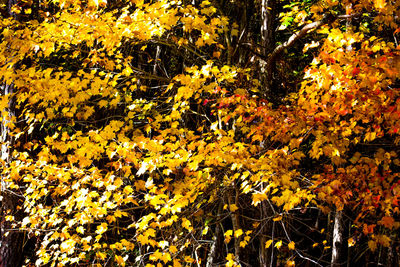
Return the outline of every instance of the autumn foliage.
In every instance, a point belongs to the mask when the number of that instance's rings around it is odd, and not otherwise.
[[[101,266],[257,266],[267,264],[303,265],[307,262],[325,267],[331,260],[335,213],[343,212],[343,235],[349,263],[362,264],[369,262],[392,264],[400,261],[395,255],[399,248],[400,154],[400,48],[398,44],[400,2],[384,0],[356,1],[276,1],[276,46],[265,54],[259,51],[259,34],[250,25],[260,25],[255,13],[261,1],[228,1],[59,0],[55,1],[20,1],[11,8],[11,14],[0,19],[0,82],[14,86],[13,93],[0,96],[1,121],[10,138],[1,145],[11,150],[9,156],[1,159],[2,199],[11,193],[18,196],[17,210],[3,210],[1,220],[11,227],[1,233],[18,230],[32,241],[26,257],[26,266],[87,266],[94,264]],[[273,86],[267,90],[262,77],[268,71],[273,71]],[[245,24],[240,11],[247,9]],[[275,68],[268,69],[270,61]]]

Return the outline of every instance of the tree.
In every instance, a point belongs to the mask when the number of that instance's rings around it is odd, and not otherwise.
[[[5,221],[7,214],[15,214],[15,217],[19,220],[23,218],[18,206],[21,205],[21,195],[8,189],[8,185],[2,176],[1,183],[1,191],[0,198],[1,204],[0,208],[1,214],[0,239],[0,266],[19,266],[23,263],[23,258],[19,256],[23,253],[26,242],[24,245],[24,238],[21,232],[13,231],[11,223],[6,220]],[[14,139],[10,131],[10,125],[15,114],[15,109],[14,100],[12,96],[14,91],[14,82],[10,81],[5,81],[0,85],[3,104],[3,110],[1,120],[1,162],[4,167],[9,167],[11,162],[11,148],[14,144]],[[11,16],[17,21],[21,18],[11,8],[17,3],[15,0],[5,1],[3,14],[8,17]]]
[[[22,196],[21,204],[5,210],[1,220],[14,229],[5,229],[6,233],[23,232],[33,247],[21,252],[29,263],[37,265],[142,265],[146,266],[183,265],[289,265],[311,263],[317,265],[396,263],[399,217],[398,105],[399,49],[397,43],[399,2],[378,0],[361,2],[339,1],[153,1],[60,0],[56,1],[17,1],[11,9],[19,18],[2,16],[0,51],[0,82],[14,85],[14,91],[1,95],[3,134],[15,140],[1,143],[10,156],[2,165],[2,207],[15,195]],[[14,106],[14,114],[9,113],[10,99]]]

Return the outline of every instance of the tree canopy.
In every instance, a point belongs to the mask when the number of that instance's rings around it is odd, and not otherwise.
[[[1,8],[0,31],[0,81],[3,85],[0,103],[2,129],[1,194],[3,203],[12,197],[14,207],[2,208],[2,236],[17,231],[24,235],[26,248],[23,253],[26,266],[88,266],[251,266],[304,265],[379,264],[396,265],[400,260],[396,254],[399,250],[400,136],[400,60],[399,31],[400,2],[384,0],[345,1],[225,0],[202,1],[132,0],[22,0],[6,2]]]

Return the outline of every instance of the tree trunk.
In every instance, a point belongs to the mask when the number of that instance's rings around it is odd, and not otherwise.
[[[23,251],[24,235],[16,229],[12,229],[11,222],[5,221],[5,216],[10,215],[14,216],[18,221],[20,216],[18,209],[18,203],[20,199],[18,195],[7,189],[7,184],[3,175],[2,175],[1,180],[0,205],[1,203],[0,214],[0,267],[17,267],[22,266],[24,260]],[[2,167],[8,167],[11,159],[11,148],[13,144],[13,138],[10,134],[10,130],[7,124],[15,114],[14,105],[12,95],[14,88],[13,84],[2,84],[1,93],[4,96],[10,96],[9,100],[8,107],[3,115],[0,127],[1,131],[0,135],[1,149],[1,159],[4,166]],[[9,15],[15,17],[13,18],[20,21],[20,17],[16,14],[12,12],[12,7],[19,2],[16,0],[7,0],[7,8]]]
[[[227,199],[230,207],[233,204],[235,204],[237,208],[239,206],[238,202],[239,198],[239,192],[234,183],[232,190],[233,189],[231,193],[228,193]],[[237,211],[231,212],[231,219],[234,233],[235,233],[240,229],[241,229],[239,216],[238,211],[239,210],[235,210]],[[234,251],[236,263],[241,261],[241,257],[240,256],[241,252],[240,243],[238,238],[234,238]]]
[[[265,200],[260,203],[260,220],[265,222],[265,224],[261,226],[261,230],[259,256],[259,266],[275,266],[276,264],[274,253],[274,249],[275,227],[275,222],[269,219],[273,217],[274,211],[270,202]],[[272,238],[272,244],[266,249],[266,242]],[[262,191],[264,186],[262,185]]]
[[[343,210],[339,211],[336,211],[334,221],[333,237],[332,244],[332,252],[331,265],[332,267],[343,266],[346,262],[347,256],[346,258],[344,239],[345,226],[344,221],[343,214]]]
[[[262,0],[261,3],[261,44],[263,49],[262,53],[265,57],[266,56],[271,52],[274,47],[275,41],[275,35],[274,22],[275,18],[276,0]]]
[[[275,43],[275,28],[276,4],[276,0],[261,0],[261,43],[262,49],[261,53],[264,57],[265,60],[269,53],[273,50]],[[261,75],[260,80],[261,84],[264,89],[264,94],[267,95],[271,92],[273,84],[273,74],[274,70],[273,65],[267,67],[266,61],[262,59],[260,63]]]
[[[210,250],[210,251],[207,257],[206,267],[213,267],[214,265],[215,260],[217,252],[219,235],[220,235],[220,228],[218,224],[216,226],[215,233],[212,240],[212,244]]]
[[[14,231],[11,228],[10,222],[5,222],[4,217],[8,214],[15,214],[16,210],[16,203],[18,203],[18,197],[2,190],[1,195],[3,199],[1,203],[1,224],[0,233],[1,237],[0,244],[0,267],[17,267],[22,266],[24,258],[23,255],[23,244],[24,238],[23,234],[18,231]]]
[[[11,223],[5,220],[5,216],[12,215],[18,218],[17,212],[17,207],[19,199],[17,195],[7,189],[7,185],[2,176],[1,183],[1,213],[0,236],[0,267],[17,267],[22,265],[23,257],[22,258],[23,244],[23,235],[11,228]],[[1,158],[6,168],[10,161],[10,146],[12,146],[13,140],[9,133],[9,129],[7,126],[8,121],[14,114],[12,97],[10,99],[7,110],[8,116],[2,116],[1,133]],[[13,85],[3,85],[2,92],[4,96],[13,94]]]

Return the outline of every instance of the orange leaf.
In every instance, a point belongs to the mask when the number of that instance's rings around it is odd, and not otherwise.
[[[377,222],[381,225],[385,226],[387,228],[392,229],[395,221],[392,217],[386,216],[382,218],[381,221]]]

